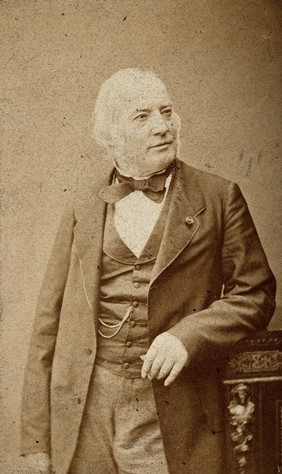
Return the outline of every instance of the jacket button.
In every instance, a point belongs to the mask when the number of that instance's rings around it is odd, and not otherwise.
[[[140,287],[140,283],[136,282],[135,281],[133,285],[135,288],[139,288]]]
[[[127,341],[125,345],[127,346],[125,347],[131,347],[132,346],[132,342],[131,341]]]
[[[140,270],[141,267],[140,264],[135,264],[134,267],[135,270]]]
[[[138,308],[139,303],[137,301],[133,301],[132,306],[136,308],[137,306]]]
[[[77,403],[78,404],[82,403],[81,402],[81,397],[78,396],[76,397]]]
[[[193,225],[194,221],[194,218],[191,216],[187,216],[189,217],[186,217],[185,221],[188,226],[189,226]]]
[[[126,361],[123,365],[124,368],[127,369],[128,369],[130,364],[127,362]]]
[[[92,353],[92,349],[87,347],[86,346],[85,350],[88,355],[91,355]]]

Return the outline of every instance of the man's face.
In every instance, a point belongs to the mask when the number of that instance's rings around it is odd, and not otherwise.
[[[126,97],[121,102],[117,111],[118,115],[117,124],[114,135],[114,157],[120,171],[132,177],[144,177],[164,169],[173,161],[176,156],[177,148],[177,128],[176,119],[172,111],[172,106],[166,90],[164,86],[159,80],[152,78],[145,84],[139,85],[132,90],[126,90]]]

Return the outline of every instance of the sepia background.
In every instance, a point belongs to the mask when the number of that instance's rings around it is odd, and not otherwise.
[[[91,114],[100,83],[118,69],[131,66],[152,67],[168,86],[177,111],[182,119],[182,159],[197,167],[223,176],[239,183],[247,200],[271,266],[278,280],[278,308],[270,328],[282,328],[281,209],[281,99],[282,95],[281,76],[282,43],[281,36],[282,4],[277,0],[158,0],[18,0],[1,0],[0,5],[1,27],[1,77],[4,85],[1,101],[3,124],[1,239],[2,262],[1,277],[2,310],[1,344],[2,348],[1,363],[1,449],[0,472],[7,473],[24,472],[25,464],[19,457],[19,410],[24,367],[38,293],[56,230],[64,204],[84,170],[105,159],[91,139]]]

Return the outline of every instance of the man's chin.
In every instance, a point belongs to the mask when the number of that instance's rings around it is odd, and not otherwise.
[[[173,153],[161,156],[158,156],[154,157],[154,160],[152,160],[152,164],[154,161],[154,166],[152,166],[152,173],[161,171],[165,169],[173,162],[176,157],[176,154],[171,154]]]

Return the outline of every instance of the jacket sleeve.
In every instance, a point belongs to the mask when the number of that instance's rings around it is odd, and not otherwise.
[[[276,284],[275,279],[269,267],[268,263],[246,203],[238,186],[231,182],[224,198],[223,233],[223,240],[221,257],[221,264],[223,280],[223,288],[221,298],[212,303],[209,307],[191,315],[186,316],[168,331],[180,339],[186,347],[192,365],[218,357],[233,344],[257,330],[261,330],[266,328],[274,312]]]
[[[52,363],[59,323],[61,305],[69,269],[70,256],[73,237],[74,216],[73,207],[69,204],[66,208],[60,224],[41,289],[35,317],[25,373],[23,389],[21,417],[21,453],[24,454],[50,451],[50,384]]]

